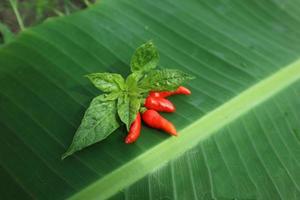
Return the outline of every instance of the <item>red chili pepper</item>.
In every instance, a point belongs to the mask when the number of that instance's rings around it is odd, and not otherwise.
[[[180,86],[179,88],[178,86],[178,89],[174,91],[170,91],[154,92],[155,91],[150,92],[150,94],[148,95],[155,97],[160,97],[164,98],[170,96],[179,94],[190,95],[191,93],[191,91],[185,87],[184,86]]]
[[[149,126],[153,128],[159,129],[164,131],[170,134],[171,135],[177,136],[177,132],[176,129],[173,124],[166,119],[161,116],[157,111],[153,110],[147,110],[142,114],[142,118],[145,123]]]
[[[130,127],[129,132],[126,138],[125,139],[125,143],[127,144],[132,143],[136,141],[140,135],[141,127],[141,118],[140,113],[138,113],[135,120],[133,122]]]
[[[147,109],[152,109],[161,112],[174,112],[176,109],[172,102],[164,98],[158,97],[154,97],[149,95],[146,99],[144,104]]]

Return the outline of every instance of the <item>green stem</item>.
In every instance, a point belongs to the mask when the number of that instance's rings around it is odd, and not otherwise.
[[[64,0],[64,10],[66,15],[69,15],[70,13],[70,11],[68,5],[68,0]]]
[[[9,1],[16,16],[19,26],[21,30],[21,31],[25,30],[25,27],[22,19],[18,10],[17,5],[18,4],[17,0],[9,0]]]
[[[142,98],[140,101],[141,105],[144,105],[145,103],[146,98]]]
[[[144,107],[141,107],[139,111],[142,115],[145,111],[146,111],[148,110]]]
[[[92,4],[88,1],[90,0],[84,0],[85,5],[88,7]]]
[[[54,8],[53,11],[56,15],[60,16],[64,16],[64,13],[60,11],[59,10]]]

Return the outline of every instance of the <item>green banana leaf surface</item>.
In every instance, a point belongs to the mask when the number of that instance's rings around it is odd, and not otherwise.
[[[300,1],[254,0],[250,1],[228,0],[102,0],[86,10],[66,17],[49,19],[41,25],[25,30],[13,41],[1,47],[0,52],[0,199],[101,199],[218,199],[277,199],[296,200],[300,198]],[[175,124],[179,132],[179,137],[172,137],[159,131],[143,126],[141,136],[135,144],[125,145],[126,127],[121,127],[106,139],[61,161],[61,156],[66,150],[92,98],[100,93],[83,75],[95,72],[113,72],[128,76],[130,59],[136,47],[151,39],[155,42],[160,54],[160,66],[180,69],[197,77],[186,85],[193,93],[189,96],[176,96],[169,98],[177,107],[176,113],[163,115]]]

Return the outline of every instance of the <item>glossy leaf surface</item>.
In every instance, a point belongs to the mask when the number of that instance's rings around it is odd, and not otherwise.
[[[300,81],[300,64],[298,60],[300,55],[300,1],[232,1],[168,0],[164,1],[132,0],[103,0],[96,5],[82,12],[58,19],[51,19],[39,26],[25,31],[14,41],[0,48],[0,199],[63,199],[69,197],[75,199],[271,199],[300,199],[300,169],[300,122]],[[177,107],[176,113],[164,116],[174,123],[179,131],[179,137],[175,138],[144,126],[139,141],[132,145],[123,144],[127,129],[123,126],[105,140],[61,161],[61,154],[65,152],[92,98],[100,93],[83,75],[99,72],[121,73],[124,78],[130,73],[130,58],[136,47],[149,40],[153,41],[159,51],[161,67],[175,68],[191,74],[197,77],[186,86],[192,90],[192,96],[178,96],[169,98]]]

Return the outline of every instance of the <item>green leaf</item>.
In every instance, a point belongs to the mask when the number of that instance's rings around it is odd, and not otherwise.
[[[157,50],[152,41],[148,41],[148,42],[144,44],[137,48],[133,55],[131,59],[131,63],[130,64],[132,73],[133,72],[146,72],[157,67],[159,60],[159,55]]]
[[[151,71],[147,74],[145,76],[139,83],[139,87],[144,90],[149,91],[153,90],[154,91],[169,91],[174,90],[187,81],[193,79],[194,77],[186,73],[179,70],[171,69],[163,69],[161,70],[155,70]]]
[[[127,130],[128,131],[132,123],[135,119],[137,114],[139,111],[141,101],[140,100],[137,95],[138,94],[127,95],[129,94],[124,94],[118,98],[118,106],[117,111],[118,109],[118,114],[122,122],[125,123]]]
[[[300,63],[299,2],[294,0],[288,1],[244,1],[232,0],[228,1],[172,0],[157,1],[141,0],[100,0],[99,4],[70,16],[53,19],[22,32],[14,41],[0,48],[0,199],[44,200],[71,199],[188,199],[213,199],[298,200],[300,180],[300,122]],[[172,137],[143,125],[138,143],[131,145],[124,144],[125,128],[119,128],[106,139],[61,161],[61,153],[65,151],[79,125],[91,97],[95,96],[100,92],[87,85],[82,76],[92,71],[99,72],[113,71],[124,76],[129,73],[128,61],[134,49],[151,37],[159,46],[162,66],[174,66],[197,77],[185,85],[193,93],[189,96],[175,96],[170,98],[176,107],[176,113],[163,115],[175,125],[178,131],[178,137]]]
[[[94,73],[86,75],[93,84],[99,89],[104,92],[114,92],[119,91],[124,89],[124,87],[125,83],[123,78],[120,74],[112,73]]]
[[[97,97],[98,101],[102,101],[103,102],[117,100],[120,95],[122,95],[122,93],[118,92],[110,92],[112,93],[104,94],[100,95]]]
[[[62,157],[63,159],[69,156],[75,152],[100,141],[103,140],[113,132],[120,126],[118,121],[116,117],[117,112],[116,107],[116,101],[109,101],[103,102],[103,96],[99,96],[94,98],[85,113],[81,123],[77,131],[76,132],[72,142],[66,153]]]
[[[142,76],[142,74],[138,73],[132,73],[127,77],[126,81],[127,91],[130,93],[134,93],[138,92],[138,82]]]

